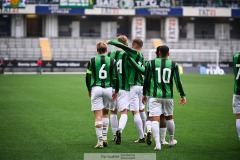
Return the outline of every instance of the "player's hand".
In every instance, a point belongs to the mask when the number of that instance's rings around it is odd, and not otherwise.
[[[147,97],[146,96],[142,96],[142,103],[144,104],[147,99]]]
[[[180,99],[180,103],[183,107],[186,102],[186,98],[184,97]]]
[[[105,43],[108,44],[109,44],[110,40],[106,40]]]
[[[91,98],[91,92],[88,93],[90,98]]]
[[[112,102],[116,101],[118,94],[119,93],[113,93],[112,96]]]

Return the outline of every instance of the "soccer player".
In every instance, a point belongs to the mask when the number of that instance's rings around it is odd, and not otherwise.
[[[128,117],[129,97],[130,86],[128,82],[129,81],[128,76],[129,78],[128,67],[128,58],[126,53],[122,49],[118,49],[118,50],[110,52],[108,56],[115,59],[116,60],[118,76],[119,78],[119,89],[118,97],[116,101],[116,110],[111,113],[110,117],[113,133],[116,137],[114,138],[116,144],[120,144],[121,142],[121,135],[126,125]],[[120,35],[117,39],[118,41],[127,46],[128,44],[128,40],[126,36],[122,35]],[[121,116],[119,120],[119,126],[117,123],[117,110],[120,111]]]
[[[239,139],[240,141],[240,77],[239,79],[240,73],[240,52],[238,52],[234,55],[233,60],[234,76],[234,87],[233,104],[232,102],[233,109],[233,113],[236,114],[236,127]]]
[[[130,103],[129,110],[133,112],[134,118],[134,122],[138,131],[139,135],[139,139],[134,142],[141,143],[145,143],[145,140],[143,128],[143,121],[145,125],[146,117],[146,115],[141,101],[142,97],[142,90],[143,78],[141,72],[137,71],[135,67],[134,67],[133,64],[129,65],[129,75],[130,95]],[[129,47],[117,41],[112,40],[106,42],[119,48],[121,48],[128,54],[129,62],[131,62],[130,58],[132,58],[136,63],[140,65],[144,65],[144,59],[142,54],[141,51],[143,45],[143,41],[140,38],[133,39],[132,46],[132,48]]]
[[[91,98],[91,109],[94,113],[95,117],[95,125],[96,133],[98,138],[98,142],[95,148],[103,148],[104,144],[107,145],[106,137],[103,137],[104,126],[106,129],[106,124],[103,124],[103,118],[108,118],[108,111],[104,109],[111,100],[114,101],[117,99],[117,94],[119,90],[119,83],[116,65],[115,60],[107,56],[106,57],[107,49],[107,44],[103,42],[100,42],[96,44],[98,55],[90,59],[90,60],[88,64],[86,76],[86,84],[89,94]],[[112,87],[114,84],[115,90],[114,94]]]
[[[159,135],[159,128],[160,116],[163,112],[167,121],[167,129],[169,133],[169,144],[170,148],[178,143],[174,139],[175,125],[173,119],[173,78],[177,88],[181,96],[180,103],[183,106],[186,102],[185,94],[183,88],[180,78],[178,65],[174,62],[168,59],[169,53],[169,48],[165,45],[157,47],[156,53],[158,58],[148,62],[145,70],[145,74],[143,90],[143,97],[142,99],[144,103],[147,98],[147,94],[148,92],[150,97],[149,102],[149,116],[152,122],[152,128],[153,136],[155,140],[156,146],[153,150],[161,150],[161,147]]]
[[[143,102],[145,106],[147,113],[148,116],[146,116],[146,125],[143,125],[143,131],[148,131],[145,134],[146,141],[148,145],[151,145],[152,141],[152,136],[151,131],[152,123],[149,117],[149,96],[147,96],[147,101],[145,103]],[[165,139],[166,135],[167,128],[166,125],[166,120],[164,114],[161,114],[160,119],[160,130],[161,144],[164,145],[168,145],[168,141],[167,143]],[[134,68],[141,73],[145,73],[145,67],[143,67],[139,65],[131,58],[130,57],[129,61]],[[140,114],[144,112],[145,114],[145,111],[144,110],[140,110]],[[145,61],[145,66],[147,66],[148,61]]]

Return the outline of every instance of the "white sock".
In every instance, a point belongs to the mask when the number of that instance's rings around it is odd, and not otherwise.
[[[167,128],[160,128],[160,132],[161,140],[162,142],[166,141],[165,136],[166,138],[166,134]]]
[[[142,121],[139,113],[135,114],[134,115],[134,122],[139,134],[139,138],[141,139],[144,138],[143,128],[142,125]]]
[[[240,141],[240,119],[236,119],[236,126],[238,134],[239,139]]]
[[[109,123],[109,119],[107,118],[102,118],[103,125],[103,129],[102,134],[104,140],[107,140],[108,127]]]
[[[126,125],[128,119],[128,115],[126,114],[122,114],[119,120],[119,128],[121,131],[121,133],[124,129]]]
[[[140,112],[140,116],[142,121],[143,128],[143,132],[145,132],[146,128],[146,121],[147,117],[145,112]]]
[[[116,135],[116,132],[118,127],[118,123],[117,114],[111,114],[110,117],[110,121],[113,135]]]
[[[95,126],[96,133],[98,140],[98,144],[100,140],[101,142],[103,135],[102,136],[103,127],[97,128],[96,126],[98,125],[102,125],[102,121],[99,121],[95,122]]]
[[[167,129],[169,133],[169,139],[171,142],[174,138],[175,127],[175,123],[174,123],[173,119],[171,120],[167,120]]]
[[[155,142],[157,147],[161,147],[160,143],[159,128],[159,122],[157,121],[152,121],[152,128],[153,136],[155,140]]]
[[[146,126],[147,132],[151,132],[152,128],[151,130],[152,126],[152,122],[149,120],[146,121]]]

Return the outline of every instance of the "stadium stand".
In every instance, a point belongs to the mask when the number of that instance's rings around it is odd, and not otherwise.
[[[43,55],[46,59],[51,59],[51,51],[52,53],[52,60],[87,60],[92,57],[96,54],[95,48],[95,44],[102,39],[90,38],[49,38],[49,44],[50,50],[45,48],[41,50],[40,43],[37,38],[0,38],[0,57],[11,60],[15,59],[20,60],[36,60]],[[232,57],[236,50],[240,50],[240,41],[236,40],[210,40],[212,39],[204,40],[199,39],[191,40],[183,39],[178,42],[174,42],[166,43],[171,49],[199,49],[199,50],[203,49],[207,50],[216,49],[220,51],[220,61],[225,61],[230,62],[232,61]],[[147,58],[148,49],[152,49],[158,45],[163,44],[163,42],[158,40],[154,43],[150,38],[144,41],[143,53]],[[108,51],[112,50],[117,49],[112,46],[109,46]],[[182,61],[181,56],[176,60]],[[45,43],[42,47],[47,47]],[[47,58],[45,56],[47,53]]]

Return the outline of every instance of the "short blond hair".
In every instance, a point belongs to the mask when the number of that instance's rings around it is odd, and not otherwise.
[[[97,51],[99,54],[103,54],[107,52],[107,44],[104,42],[98,42],[96,45]]]
[[[120,35],[117,39],[117,40],[125,45],[129,45],[127,43],[128,40],[126,36],[124,35]]]

